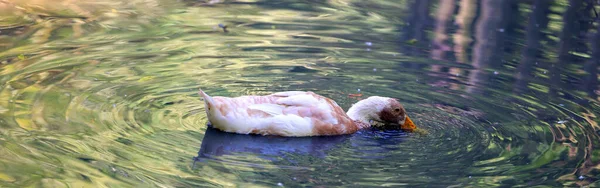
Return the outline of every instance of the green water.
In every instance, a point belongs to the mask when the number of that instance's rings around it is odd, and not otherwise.
[[[361,186],[452,187],[540,186],[563,187],[597,186],[600,178],[598,72],[600,61],[600,26],[594,13],[600,6],[589,0],[481,0],[414,0],[365,1],[343,0],[319,1],[232,0],[210,1],[118,0],[80,1],[8,0],[0,2],[0,177],[0,187],[242,187]],[[207,128],[204,106],[197,93],[199,87],[213,96],[236,96],[292,90],[308,90],[332,98],[345,109],[360,98],[376,95],[399,98],[414,122],[430,134],[422,135],[394,131],[364,130],[352,135],[331,137],[287,138],[229,134]]]

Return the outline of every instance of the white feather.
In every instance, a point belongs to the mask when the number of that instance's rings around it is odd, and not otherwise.
[[[280,115],[284,114],[283,113],[284,106],[279,105],[275,104],[271,104],[265,103],[267,104],[256,104],[248,106],[248,108],[254,110],[258,110],[266,113],[272,116]]]
[[[284,97],[296,95],[303,94],[307,94],[307,92],[301,91],[286,91],[284,92],[279,92],[271,94],[271,95],[276,96]]]
[[[364,100],[362,100],[355,104],[348,110],[347,115],[351,117],[356,120],[364,122],[368,122],[371,120],[382,121],[376,113],[382,111],[384,107],[388,105],[387,100],[390,98],[376,96],[372,96]]]
[[[306,94],[304,95],[295,95],[279,99],[276,103],[281,104],[289,106],[305,106],[307,107],[316,105],[314,104],[319,104],[320,101],[311,95]]]

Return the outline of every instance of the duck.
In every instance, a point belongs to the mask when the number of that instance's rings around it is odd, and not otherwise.
[[[362,129],[386,125],[409,132],[416,130],[416,126],[408,116],[405,109],[398,99],[386,97],[372,96],[361,100],[351,106],[346,113],[334,100],[309,91],[289,91],[277,92],[266,95],[250,95],[234,97],[210,96],[200,89],[198,93],[204,100],[204,107],[208,121],[208,125],[225,132],[243,134],[272,135],[286,137],[297,137],[343,135],[352,134]]]

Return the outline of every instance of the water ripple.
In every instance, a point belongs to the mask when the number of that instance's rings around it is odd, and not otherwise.
[[[0,134],[0,186],[26,186],[47,185],[83,187],[96,186],[128,187],[133,186],[177,187],[200,186],[429,186],[432,182],[445,187],[532,186],[578,186],[596,183],[599,128],[595,118],[599,108],[596,99],[587,88],[578,89],[580,70],[566,69],[558,83],[546,84],[553,74],[548,73],[556,63],[531,67],[531,79],[512,74],[519,66],[513,54],[500,55],[504,66],[494,66],[499,60],[489,58],[490,62],[464,62],[465,57],[442,58],[436,51],[454,52],[451,48],[421,35],[430,32],[420,23],[404,20],[408,13],[423,11],[417,5],[426,1],[364,3],[339,1],[313,4],[296,2],[284,7],[277,2],[267,0],[256,2],[219,1],[215,3],[169,2],[168,11],[150,5],[136,1],[115,8],[103,2],[101,7],[112,7],[93,20],[77,26],[80,21],[59,17],[54,21],[23,32],[22,43],[13,43],[0,54],[0,99]],[[375,95],[399,98],[405,106],[411,119],[429,134],[406,133],[402,131],[367,129],[352,135],[329,137],[289,138],[230,134],[207,128],[205,111],[197,92],[200,87],[214,96],[235,96],[291,90],[313,91],[333,99],[345,109],[360,99]],[[143,9],[134,4],[142,4],[157,14],[145,15]],[[509,40],[512,48],[520,48],[522,44]],[[457,42],[456,51],[466,47]],[[482,53],[462,55],[486,56]],[[488,45],[485,49],[491,50],[497,47]],[[227,25],[227,33],[222,30],[222,25]]]

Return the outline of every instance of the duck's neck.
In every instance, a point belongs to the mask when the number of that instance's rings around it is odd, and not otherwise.
[[[348,110],[347,114],[351,119],[355,121],[356,124],[362,128],[370,127],[373,120],[377,121],[381,121],[380,120],[376,112],[380,111],[383,106],[379,101],[380,100],[374,100],[371,96],[370,98],[363,100],[362,100],[355,104]]]
[[[357,108],[355,108],[355,105],[348,110],[347,115],[353,120],[357,123],[361,125],[358,125],[364,128],[366,125],[370,126],[370,121],[371,121],[370,117],[363,113],[361,113],[361,110]]]

